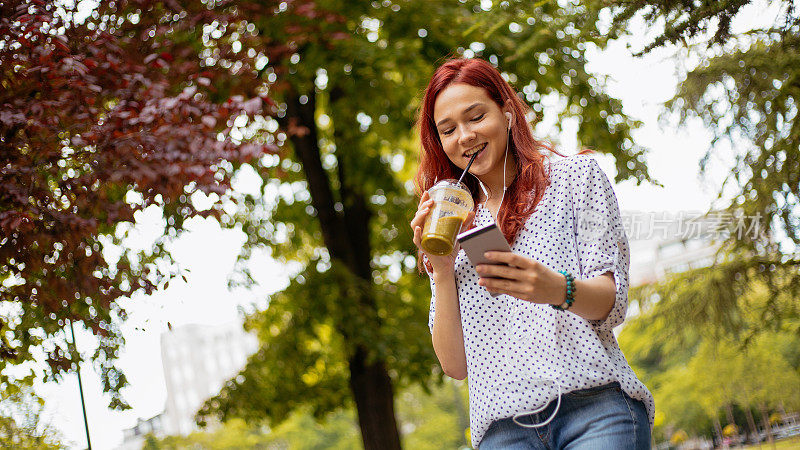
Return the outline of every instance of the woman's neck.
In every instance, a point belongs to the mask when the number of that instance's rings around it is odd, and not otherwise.
[[[502,171],[500,170],[493,173],[489,173],[481,177],[480,180],[487,189],[489,197],[487,198],[482,189],[479,196],[479,203],[492,203],[497,202],[499,203],[503,195],[504,187],[506,188],[512,183],[516,175],[516,163],[515,158],[509,158],[506,170],[505,179],[505,187],[504,185],[504,177]]]

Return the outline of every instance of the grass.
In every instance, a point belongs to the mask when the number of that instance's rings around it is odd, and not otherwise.
[[[775,441],[774,446],[762,441],[761,446],[755,445],[744,447],[744,449],[758,449],[760,448],[766,450],[779,450],[800,449],[800,436],[796,436],[791,438]]]

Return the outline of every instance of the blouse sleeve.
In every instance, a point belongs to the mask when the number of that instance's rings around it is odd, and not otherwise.
[[[429,316],[429,329],[432,336],[432,332],[434,323],[435,311],[435,283],[432,274],[428,272],[427,265],[428,258],[423,254],[423,260],[424,266],[430,282],[431,296]]]
[[[432,277],[428,277],[430,278],[431,292],[431,298],[429,316],[429,324],[428,322],[430,332],[432,336],[432,332],[434,323],[435,313],[435,283]]]
[[[629,245],[621,219],[618,203],[609,179],[594,159],[587,156],[578,156],[584,160],[580,165],[580,175],[573,190],[573,203],[575,210],[577,251],[580,264],[580,279],[588,279],[613,271],[616,288],[616,295],[614,305],[606,320],[593,320],[589,322],[599,331],[610,331],[625,320],[628,305],[629,269]]]

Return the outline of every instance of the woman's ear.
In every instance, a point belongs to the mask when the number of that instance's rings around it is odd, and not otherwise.
[[[512,125],[513,127],[514,116],[512,104],[510,100],[507,100],[502,108],[508,123],[508,127],[509,129]]]

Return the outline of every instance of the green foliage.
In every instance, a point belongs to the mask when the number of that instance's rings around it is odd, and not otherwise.
[[[368,334],[376,329],[366,322],[372,316],[358,310],[355,305],[337,301],[342,298],[349,298],[358,285],[352,284],[353,277],[336,265],[321,273],[313,266],[295,278],[287,289],[272,297],[270,307],[250,318],[246,327],[256,330],[262,344],[260,349],[250,357],[245,368],[235,379],[228,381],[221,394],[207,403],[199,415],[204,416],[211,407],[220,411],[224,418],[241,417],[255,422],[266,416],[278,423],[286,419],[295,408],[313,398],[313,415],[318,418],[350,403],[348,384],[349,374],[346,362],[342,357],[345,351],[344,332],[355,342],[377,341],[376,336]],[[336,326],[348,327],[340,330]]]
[[[287,288],[271,298],[269,308],[250,317],[245,327],[257,332],[262,347],[249,360],[244,370],[234,379],[228,382],[220,395],[209,402],[199,413],[201,418],[214,411],[221,412],[223,417],[241,417],[256,421],[266,415],[278,423],[288,417],[292,410],[310,400],[313,415],[318,418],[341,407],[351,404],[348,383],[350,373],[344,355],[353,353],[357,345],[369,345],[374,351],[373,357],[385,361],[390,374],[400,388],[432,377],[431,362],[435,356],[427,337],[427,304],[416,300],[429,294],[429,286],[420,282],[416,274],[405,273],[395,284],[371,285],[354,276],[336,260],[327,264],[319,260],[309,264],[307,270],[296,276]],[[341,300],[355,298],[370,290],[376,301],[380,312],[362,309],[358,304]],[[394,311],[390,316],[383,312]]]
[[[318,7],[340,17],[344,38],[323,44],[303,42],[284,58],[273,59],[253,76],[265,77],[271,86],[287,86],[276,94],[275,121],[251,131],[266,141],[283,145],[277,155],[249,163],[262,178],[261,193],[240,197],[242,207],[232,219],[247,237],[233,284],[251,285],[253,278],[244,265],[256,249],[266,248],[277,261],[297,264],[289,288],[269,298],[269,307],[250,316],[247,326],[257,331],[263,346],[244,370],[199,412],[199,419],[243,417],[252,422],[263,418],[274,426],[302,405],[308,405],[313,415],[319,418],[339,407],[351,405],[348,362],[357,348],[366,348],[368,361],[383,362],[396,390],[419,384],[425,389],[442,374],[430,343],[427,317],[430,295],[428,281],[418,274],[408,221],[417,203],[411,182],[419,149],[413,127],[423,88],[437,65],[448,55],[482,57],[498,65],[539,117],[544,96],[552,94],[562,99],[565,107],[556,113],[561,119],[578,118],[580,144],[616,156],[619,179],[649,180],[644,163],[644,150],[633,143],[630,133],[639,124],[623,115],[619,101],[604,93],[604,80],[585,72],[585,52],[606,42],[594,28],[598,12],[582,5],[511,1],[483,11],[477,1],[353,3],[330,0],[316,3]],[[273,29],[278,18],[254,15],[247,21],[255,25],[255,35],[242,41],[244,55]]]
[[[44,401],[34,393],[32,386],[34,378],[33,375],[19,379],[14,383],[0,382],[0,447],[9,449],[22,450],[51,450],[66,448],[60,441],[60,435],[51,425],[43,420]]]
[[[800,284],[798,253],[800,221],[797,202],[800,197],[800,123],[797,119],[800,94],[800,15],[793,1],[779,1],[772,4],[781,8],[775,23],[734,34],[730,26],[734,17],[741,17],[745,7],[755,7],[755,2],[741,0],[684,2],[661,0],[654,2],[611,2],[613,23],[610,34],[621,32],[635,17],[642,16],[657,36],[640,53],[645,53],[658,46],[683,43],[687,44],[691,65],[674,98],[666,103],[664,118],[676,118],[682,125],[694,118],[700,118],[715,137],[700,163],[701,174],[707,174],[710,161],[724,161],[726,172],[716,203],[709,208],[727,220],[736,222],[743,218],[753,230],[730,230],[717,265],[705,269],[688,272],[660,285],[646,288],[643,297],[658,294],[658,298],[669,299],[671,323],[684,326],[687,320],[699,327],[715,327],[717,332],[741,334],[748,338],[762,329],[775,330],[788,321],[797,327],[799,315],[796,301]],[[747,292],[755,288],[768,290],[767,301],[757,303],[755,311]],[[748,321],[747,316],[758,316],[758,321]]]
[[[434,450],[443,448],[454,449],[471,447],[466,432],[469,426],[468,405],[468,391],[466,383],[450,379],[446,379],[437,384],[428,392],[424,391],[425,386],[413,386],[398,394],[397,399],[398,418],[403,432],[403,444],[405,448]]]
[[[292,449],[339,449],[358,448],[360,441],[352,410],[335,413],[324,419],[323,423],[318,423],[312,416],[301,411],[297,411],[279,428],[272,430],[266,427],[250,426],[240,419],[233,419],[213,431],[205,432],[195,432],[187,436],[172,436],[161,439],[150,438],[143,448],[147,450],[212,449],[224,450],[263,448]]]
[[[639,55],[668,44],[685,44],[689,41],[701,39],[709,44],[723,44],[733,37],[731,27],[734,18],[747,6],[754,2],[747,0],[698,0],[690,3],[672,0],[643,1],[613,0],[604,2],[611,10],[613,17],[611,30],[615,33],[621,32],[633,17],[641,16],[651,28],[660,27],[660,32],[639,53]],[[776,2],[782,9],[780,29],[786,30],[797,23],[795,4],[790,0],[780,0]]]
[[[729,213],[737,212],[749,216],[761,215],[766,234],[755,239],[746,233],[737,243],[751,247],[766,246],[765,238],[779,239],[785,233],[794,246],[799,245],[797,202],[800,197],[800,124],[797,120],[797,106],[800,99],[800,68],[800,24],[789,33],[782,35],[766,34],[740,38],[742,48],[711,58],[688,74],[675,97],[666,105],[684,121],[691,117],[699,117],[714,134],[715,141],[726,140],[737,150],[733,155],[733,169],[723,182],[732,185],[739,193],[726,208]],[[712,147],[703,158],[701,172],[706,170],[706,165],[716,148]]]
[[[781,406],[791,410],[800,407],[796,386],[800,384],[800,360],[798,356],[800,322],[797,318],[797,280],[794,262],[773,261],[765,258],[736,258],[729,254],[728,259],[711,266],[673,275],[663,282],[639,287],[630,291],[630,299],[639,301],[644,313],[627,321],[619,336],[619,343],[632,367],[654,395],[656,403],[655,435],[660,439],[669,439],[671,431],[681,429],[693,435],[712,435],[713,421],[725,411],[776,409]]]
[[[796,300],[800,295],[800,279],[797,275],[798,260],[783,257],[779,259],[756,257],[726,252],[724,247],[719,255],[724,260],[709,266],[671,275],[662,282],[641,286],[631,290],[630,297],[639,301],[644,308],[654,307],[650,312],[658,323],[670,328],[674,335],[683,337],[690,333],[707,333],[741,339],[746,343],[761,332],[786,330],[797,333],[800,329],[800,311]]]
[[[690,322],[683,322],[683,327],[667,326],[674,317],[664,315],[661,310],[673,309],[667,298],[649,306],[645,313],[629,320],[619,336],[620,346],[639,377],[652,391],[657,405],[655,434],[668,439],[667,430],[682,429],[693,435],[710,435],[713,419],[730,405],[756,409],[764,407],[774,411],[781,405],[789,410],[800,408],[800,399],[796,387],[800,382],[800,366],[796,355],[800,340],[796,332],[785,329],[765,330],[753,336],[748,345],[728,334],[721,334],[714,328],[698,329]],[[753,327],[757,325],[758,317],[749,317]],[[766,290],[761,289],[760,301],[765,301]],[[753,294],[754,300],[760,296]]]
[[[280,425],[271,428],[255,422],[250,426],[242,419],[231,419],[212,431],[199,431],[185,437],[173,436],[157,439],[150,436],[144,450],[211,449],[287,448],[292,449],[346,449],[363,448],[359,435],[358,423],[352,408],[346,407],[317,418],[308,407],[297,407]],[[467,405],[468,391],[465,383],[450,380],[438,383],[427,393],[419,386],[413,386],[398,393],[396,400],[397,411],[404,447],[418,449],[462,448],[469,445],[464,432],[468,426]]]
[[[627,319],[618,339],[619,343],[636,374],[642,382],[649,386],[652,379],[656,376],[664,372],[667,368],[682,364],[689,360],[695,352],[703,336],[691,327],[675,327],[670,323],[671,319],[655,312],[651,312],[646,315],[646,319],[639,317]]]
[[[83,358],[66,343],[64,327],[76,321],[92,332],[99,345],[90,359],[98,371],[112,408],[128,408],[120,393],[127,380],[115,363],[124,341],[119,325],[127,318],[119,299],[152,293],[179,274],[165,244],[183,232],[185,221],[194,217],[222,217],[234,167],[276,149],[274,144],[233,136],[227,122],[254,116],[270,98],[257,92],[251,77],[238,80],[235,86],[225,85],[239,68],[214,62],[201,32],[221,22],[235,23],[239,14],[235,6],[153,0],[95,2],[89,15],[81,19],[77,2],[11,0],[0,3],[0,149],[0,341],[0,382],[11,382],[15,365],[43,363],[43,379],[57,380]],[[163,212],[163,232],[152,246],[141,251],[121,248],[138,213],[151,206]],[[213,43],[220,59],[234,50],[223,42]],[[199,210],[193,201],[194,194],[209,196],[207,207]],[[261,6],[260,13],[271,14],[272,6]],[[267,50],[261,57],[275,56]]]

